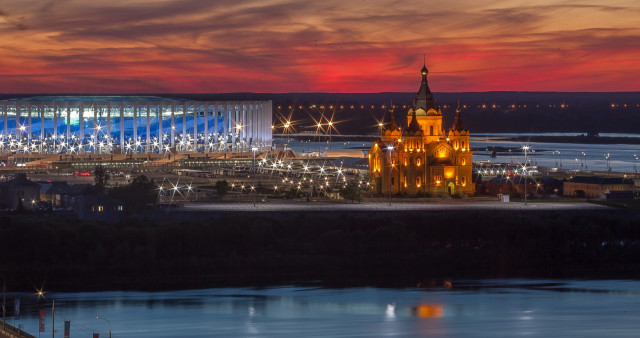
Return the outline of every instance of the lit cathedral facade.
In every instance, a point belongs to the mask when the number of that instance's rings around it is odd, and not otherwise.
[[[405,194],[410,196],[421,195],[473,195],[475,189],[472,183],[472,153],[469,148],[469,131],[464,129],[459,108],[456,112],[456,120],[446,135],[442,125],[442,112],[436,104],[427,82],[428,69],[424,66],[421,71],[422,79],[420,88],[414,100],[412,108],[407,111],[407,128],[398,128],[393,115],[393,108],[389,112],[389,118],[379,140],[374,143],[369,151],[369,166],[372,191],[379,194]]]

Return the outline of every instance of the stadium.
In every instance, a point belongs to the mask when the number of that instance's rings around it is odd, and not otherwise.
[[[270,149],[272,142],[272,101],[200,101],[154,96],[37,96],[4,100],[0,100],[0,154],[98,154],[179,153],[186,154],[216,152],[239,152]]]

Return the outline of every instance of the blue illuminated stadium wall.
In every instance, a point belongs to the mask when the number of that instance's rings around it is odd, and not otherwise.
[[[174,99],[151,96],[41,96],[0,101],[0,151],[21,151],[25,145],[31,151],[65,153],[73,145],[82,151],[109,152],[118,147],[132,151],[155,151],[174,146],[185,152],[239,149],[247,150],[253,147],[263,148],[271,145],[272,133],[271,126],[272,120],[271,101],[197,101]],[[97,142],[103,142],[104,146],[96,150]],[[138,144],[132,149],[131,144]]]

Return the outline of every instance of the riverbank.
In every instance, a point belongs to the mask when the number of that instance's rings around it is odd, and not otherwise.
[[[0,221],[0,247],[1,267],[10,291],[30,291],[41,286],[53,291],[153,290],[316,283],[327,285],[414,286],[436,279],[457,278],[640,278],[640,230],[637,226],[637,211],[611,210],[555,211],[422,211],[386,213],[321,213],[295,212],[260,214],[241,212],[217,214],[207,220],[159,220],[137,217],[111,224],[84,221],[72,222],[51,218],[24,216],[2,216]]]
[[[571,136],[532,135],[527,136],[519,136],[506,138],[510,141],[525,142],[554,143],[564,143],[587,144],[640,144],[640,138],[636,137],[605,136],[589,136],[585,135]]]

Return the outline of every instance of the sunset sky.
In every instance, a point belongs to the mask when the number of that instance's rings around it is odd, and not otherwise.
[[[480,91],[640,91],[640,1],[461,0],[457,1],[409,0],[388,1],[382,0],[270,0],[254,1],[232,0],[182,0],[170,1],[134,0],[0,0],[0,93],[120,93],[315,92],[347,92],[415,91],[419,83],[419,71],[426,53],[432,91],[439,92]]]

